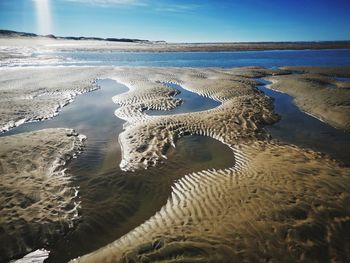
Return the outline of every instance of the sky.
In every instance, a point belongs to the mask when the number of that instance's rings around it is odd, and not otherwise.
[[[151,40],[164,40],[170,42],[222,42],[277,41],[311,41],[334,40],[350,40],[350,0],[233,0],[229,1],[219,0],[179,0],[175,1],[167,0],[26,0],[0,0],[0,28],[5,29],[43,34],[53,34],[61,36],[87,36],[146,39]]]

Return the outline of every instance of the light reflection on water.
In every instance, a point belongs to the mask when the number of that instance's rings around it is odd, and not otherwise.
[[[185,89],[178,84],[170,83],[164,83],[164,84],[181,92],[174,97],[177,98],[182,99],[182,105],[171,110],[164,111],[154,110],[148,110],[145,112],[149,115],[167,115],[185,113],[202,111],[211,109],[216,107],[220,105],[221,103],[210,98],[202,96],[198,94]]]

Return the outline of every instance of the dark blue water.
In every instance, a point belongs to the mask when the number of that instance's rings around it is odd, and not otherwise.
[[[350,77],[338,77],[335,79],[346,82],[350,82]]]
[[[349,152],[350,146],[350,135],[346,132],[335,128],[301,111],[293,102],[293,97],[283,93],[272,90],[265,86],[271,84],[271,82],[261,79],[256,79],[263,84],[257,88],[268,96],[274,98],[274,110],[281,116],[281,120],[275,124],[266,126],[265,128],[272,138],[285,142],[308,148],[328,154],[346,165],[350,165],[350,156]]]
[[[220,105],[221,103],[210,98],[202,96],[198,94],[185,89],[179,85],[172,83],[166,83],[164,84],[179,91],[179,93],[175,97],[183,100],[181,105],[171,110],[165,111],[153,110],[149,110],[145,112],[149,115],[165,115],[185,113],[202,111],[211,109],[216,107]]]
[[[139,66],[180,67],[221,67],[226,68],[231,67],[254,66],[258,66],[271,68],[276,67],[287,66],[350,66],[350,49],[339,49],[337,50],[288,50],[258,51],[213,52],[89,52],[63,52],[53,53],[56,55],[71,59],[80,62],[75,65],[103,65],[126,66]],[[70,65],[76,64],[71,61]]]

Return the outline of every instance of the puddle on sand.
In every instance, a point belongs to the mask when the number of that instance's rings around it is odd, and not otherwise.
[[[186,174],[205,169],[230,167],[234,165],[234,159],[231,149],[223,144],[208,137],[188,136],[179,140],[176,145],[176,149],[170,147],[167,157],[163,164],[149,169],[135,172],[123,172],[118,169],[112,169],[101,174],[88,174],[80,175],[74,182],[80,186],[80,193],[82,204],[81,212],[82,218],[78,226],[60,240],[51,248],[50,258],[45,262],[64,262],[95,250],[119,238],[141,224],[155,214],[165,204],[171,193],[171,186],[179,179]]]
[[[350,84],[350,77],[336,77],[337,80],[345,82],[349,82]]]
[[[49,243],[46,247],[50,252],[49,258],[44,262],[64,262],[93,251],[119,238],[148,219],[165,204],[171,192],[171,187],[176,180],[189,173],[211,168],[227,168],[234,165],[234,157],[231,149],[220,142],[208,137],[194,136],[188,136],[181,139],[176,143],[176,149],[170,148],[167,155],[168,159],[164,160],[164,164],[145,170],[138,171],[134,173],[121,171],[119,167],[121,156],[118,135],[123,129],[123,121],[117,118],[113,113],[118,106],[112,102],[112,97],[128,90],[126,87],[110,79],[97,81],[101,89],[78,96],[75,101],[62,109],[59,115],[50,120],[24,124],[1,135],[5,136],[47,128],[63,127],[72,128],[88,137],[84,151],[77,158],[68,163],[68,173],[72,175],[72,185],[79,188],[79,197],[81,202],[80,215],[80,222],[64,236]]]
[[[263,84],[257,87],[261,91],[266,95],[274,99],[274,110],[281,116],[281,120],[273,125],[265,126],[266,131],[271,134],[273,138],[285,142],[308,148],[328,154],[346,165],[350,165],[350,134],[335,128],[301,111],[293,102],[293,98],[287,94],[272,90],[265,86],[271,84],[271,82],[261,79],[255,79]]]
[[[179,91],[175,98],[182,99],[183,103],[179,106],[171,110],[166,111],[156,110],[152,110],[144,111],[149,115],[168,115],[184,113],[195,112],[207,110],[214,108],[220,105],[221,103],[212,99],[198,94],[185,89],[178,84],[170,83],[162,83],[165,85],[175,89]]]
[[[125,86],[121,85],[110,79],[100,80],[97,82],[103,88],[88,93],[77,96],[73,102],[62,108],[58,116],[51,119],[37,122],[26,123],[14,128],[7,132],[0,135],[5,136],[49,128],[73,128],[78,132],[87,136],[88,140],[85,142],[86,146],[83,153],[79,157],[79,164],[73,163],[75,169],[84,171],[89,171],[92,169],[98,169],[104,153],[112,142],[117,142],[117,136],[122,130],[122,124],[125,122],[115,117],[114,112],[117,107],[111,99],[114,95],[122,93],[128,90]],[[116,160],[114,167],[119,166]],[[118,142],[116,147],[119,147]]]

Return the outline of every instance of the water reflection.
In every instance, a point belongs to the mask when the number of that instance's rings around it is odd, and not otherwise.
[[[210,98],[202,96],[194,92],[185,89],[178,84],[170,83],[163,83],[166,85],[179,91],[179,93],[174,97],[177,98],[182,99],[183,103],[179,106],[171,110],[164,111],[158,110],[151,110],[145,111],[149,115],[169,115],[174,114],[194,112],[208,110],[216,107],[220,105],[221,103]]]

